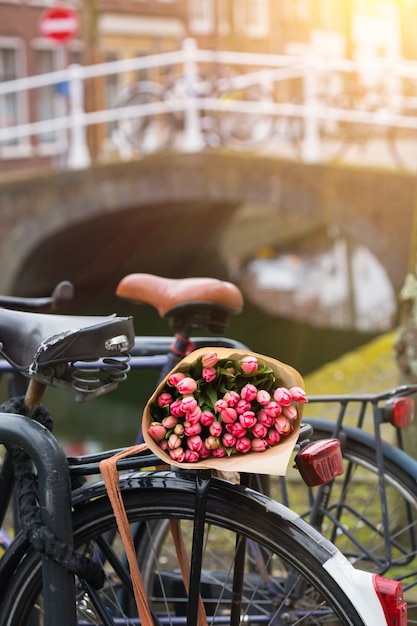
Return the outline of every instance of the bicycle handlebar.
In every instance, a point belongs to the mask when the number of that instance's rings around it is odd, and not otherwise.
[[[0,307],[9,309],[25,311],[54,310],[66,303],[72,301],[74,294],[74,285],[69,281],[62,281],[57,284],[50,297],[37,297],[33,298],[29,297],[10,296],[0,295]]]

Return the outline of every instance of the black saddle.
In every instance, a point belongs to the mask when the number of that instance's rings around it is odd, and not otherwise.
[[[29,375],[37,373],[40,368],[59,363],[73,363],[77,361],[99,360],[108,357],[122,355],[130,350],[134,343],[135,334],[132,317],[102,316],[76,316],[48,314],[17,311],[0,308],[0,354],[18,370]]]

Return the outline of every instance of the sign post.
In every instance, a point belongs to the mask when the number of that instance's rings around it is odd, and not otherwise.
[[[70,105],[68,126],[71,134],[71,138],[68,152],[67,165],[70,169],[76,169],[88,167],[91,163],[86,137],[86,129],[84,121],[84,88],[80,66],[73,64],[70,68],[69,89]],[[59,45],[63,52],[65,45],[75,37],[79,28],[79,17],[72,7],[62,5],[52,7],[43,12],[40,19],[39,26],[41,35]]]

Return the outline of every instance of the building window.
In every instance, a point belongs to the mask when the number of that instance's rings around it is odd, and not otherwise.
[[[0,37],[0,82],[11,81],[15,80],[23,75],[23,58],[21,41],[15,38]],[[0,128],[14,127],[27,121],[26,95],[24,91],[12,91],[0,95]],[[10,158],[22,156],[27,156],[30,149],[30,145],[27,138],[10,137],[12,138],[0,142],[0,152],[1,156]]]
[[[231,5],[229,0],[217,0],[217,11],[218,31],[221,36],[226,36],[230,34],[231,30]]]
[[[252,38],[257,38],[266,37],[269,32],[269,0],[240,0],[235,6],[235,27],[237,32]]]
[[[45,121],[67,116],[68,110],[68,90],[69,84],[65,82],[45,86],[35,90],[35,110],[36,120],[41,121]],[[65,151],[67,144],[67,130],[61,130],[59,131],[47,131],[37,136],[37,140],[38,152],[43,155],[47,155],[54,154]],[[58,69],[58,65],[63,66],[59,61],[59,50],[51,49],[40,45],[34,50],[35,60],[36,74],[41,74],[50,73]]]
[[[268,35],[269,27],[268,0],[247,0],[247,15],[246,19],[247,23],[247,32],[250,37],[264,37]]]
[[[190,0],[190,12],[189,16],[190,20],[190,30],[197,34],[208,34],[214,32],[214,11],[213,0]]]

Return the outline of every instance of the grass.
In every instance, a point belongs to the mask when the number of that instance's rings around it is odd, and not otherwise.
[[[374,393],[399,385],[399,373],[394,354],[394,345],[397,331],[392,331],[381,336],[369,343],[327,364],[305,377],[305,386],[308,394],[312,395],[325,394],[340,394],[365,392]]]

